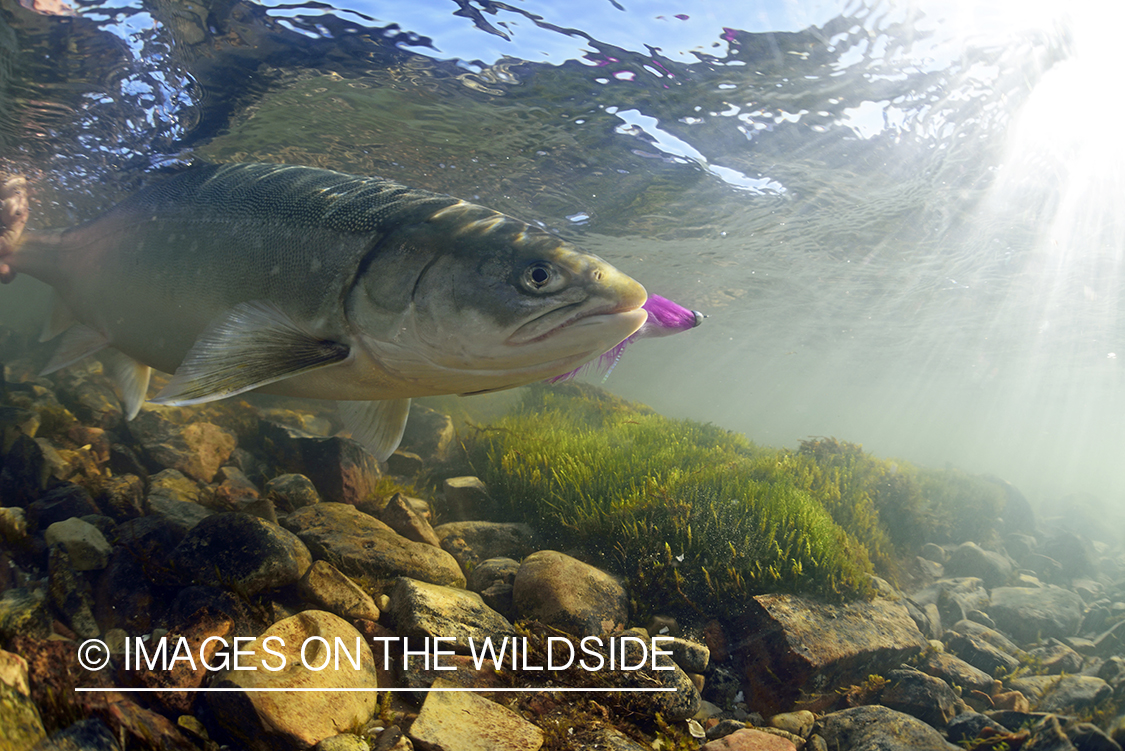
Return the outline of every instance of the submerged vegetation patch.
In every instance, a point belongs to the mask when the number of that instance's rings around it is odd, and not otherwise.
[[[829,439],[806,440],[798,450],[763,448],[734,433],[708,424],[668,418],[583,383],[530,387],[520,408],[489,426],[471,430],[466,443],[471,463],[509,518],[534,524],[549,543],[562,549],[579,548],[604,566],[630,578],[638,615],[658,602],[701,615],[734,615],[748,596],[768,592],[804,593],[837,600],[869,595],[871,572],[895,579],[901,558],[922,542],[943,536],[950,514],[962,513],[955,499],[966,494],[956,483],[943,483],[940,471],[923,473],[908,464],[875,459],[856,445]],[[970,484],[973,497],[988,493],[989,482],[957,473],[952,479]],[[940,489],[941,504],[928,501],[923,488]]]

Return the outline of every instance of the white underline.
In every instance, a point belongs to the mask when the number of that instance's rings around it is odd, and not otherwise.
[[[673,692],[678,689],[671,687],[647,688],[607,688],[601,687],[585,688],[563,687],[513,688],[482,688],[460,687],[428,688],[362,688],[352,687],[330,688],[297,687],[291,688],[267,687],[255,688],[217,687],[159,688],[155,687],[125,688],[76,687],[75,692],[117,692],[121,693],[142,692],[158,693],[163,692],[241,692],[245,693],[266,692],[483,692],[581,692],[589,693]]]

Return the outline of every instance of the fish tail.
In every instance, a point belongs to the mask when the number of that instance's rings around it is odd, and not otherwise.
[[[15,278],[16,272],[10,263],[20,243],[27,222],[29,211],[26,180],[20,176],[0,174],[0,282],[7,283]]]

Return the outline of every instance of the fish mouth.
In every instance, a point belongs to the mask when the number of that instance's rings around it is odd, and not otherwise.
[[[641,327],[647,319],[648,313],[640,305],[614,304],[610,303],[593,309],[583,309],[583,303],[574,303],[551,311],[523,325],[505,341],[510,345],[524,345],[538,343],[553,337],[568,329],[593,325],[620,324],[623,328],[632,326],[621,338],[627,337]]]

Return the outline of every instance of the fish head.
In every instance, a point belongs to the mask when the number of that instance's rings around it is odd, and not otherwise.
[[[376,360],[398,377],[416,384],[427,384],[436,393],[470,393],[507,388],[564,373],[617,345],[646,323],[645,287],[603,260],[541,230],[479,206],[461,202],[438,212],[430,219],[401,232],[386,246],[383,261],[400,270],[397,291],[386,290],[385,263],[373,262],[358,288],[361,298],[353,304],[353,325],[366,332],[366,343]],[[400,311],[391,328],[384,327],[388,311],[385,300],[397,296]],[[364,327],[364,317],[373,325]]]

